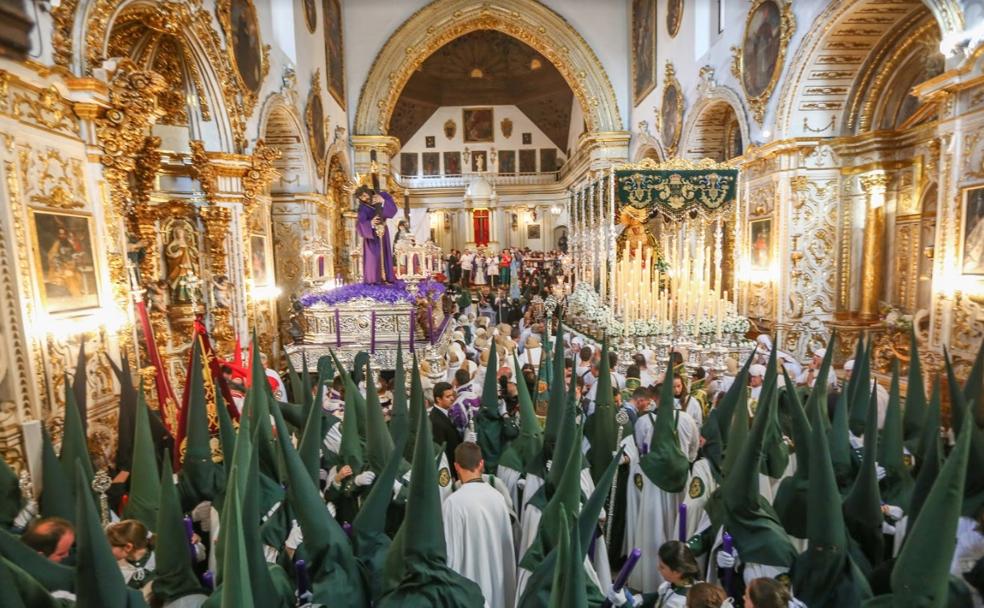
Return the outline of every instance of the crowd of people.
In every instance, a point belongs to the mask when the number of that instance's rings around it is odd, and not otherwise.
[[[975,404],[980,402],[984,359],[963,387],[949,374],[950,424],[943,431],[939,380],[927,396],[917,356],[910,360],[906,397],[902,398],[897,374],[886,388],[875,379],[865,345],[839,371],[832,366],[834,347],[816,350],[805,366],[762,336],[746,361],[728,360],[725,372],[688,365],[689,353],[675,350],[665,362],[648,349],[626,355],[564,326],[561,314],[544,315],[545,287],[563,271],[522,274],[524,296],[490,307],[473,276],[449,274],[454,289],[452,343],[441,366],[407,357],[392,370],[372,370],[364,352],[348,368],[330,356],[318,361],[318,374],[275,371],[255,348],[244,374],[227,365],[211,391],[198,358],[191,367],[185,439],[175,446],[141,394],[126,389],[121,396],[120,452],[114,462],[103,464],[85,442],[84,416],[66,382],[66,415],[58,457],[46,432],[39,497],[25,496],[9,466],[0,467],[0,576],[23,605],[136,606],[450,606],[498,608],[556,606],[720,607],[733,601],[750,608],[797,606],[980,606],[984,577],[984,479],[977,454],[983,447]],[[93,493],[94,469],[111,468],[112,485],[102,493]],[[124,366],[120,385],[134,386]],[[103,497],[109,522],[99,521]]]

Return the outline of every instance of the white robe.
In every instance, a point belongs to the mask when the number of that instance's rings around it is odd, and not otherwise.
[[[486,274],[486,260],[481,256],[475,258],[474,266],[475,270],[472,283],[478,285],[485,285],[487,281]]]
[[[465,484],[445,500],[443,506],[443,518],[447,543],[447,563],[449,567],[479,585],[485,598],[485,608],[506,608],[513,605],[514,600],[516,571],[512,532],[508,509],[504,497],[493,487],[484,481]]]
[[[518,513],[521,513],[521,509],[519,497],[519,482],[522,477],[522,473],[513,469],[500,464],[497,468],[496,473],[496,477],[506,486],[512,504]]]
[[[676,407],[686,412],[694,421],[699,429],[703,423],[703,410],[698,400],[692,396],[688,396],[688,401],[685,407],[681,407],[679,403],[679,399],[676,399]]]
[[[667,493],[651,482],[636,460],[630,468],[626,521],[627,521],[626,540],[629,547],[638,547],[643,552],[639,562],[629,579],[629,586],[647,593],[655,592],[663,581],[658,569],[658,550],[663,543],[677,539],[676,523],[679,506],[683,500],[684,492]],[[695,460],[699,446],[699,432],[691,416],[676,410],[674,414],[681,449],[689,460]],[[635,439],[637,446],[651,445],[656,413],[651,412],[639,418],[635,426]]]
[[[534,369],[538,369],[541,357],[542,357],[542,347],[538,346],[533,348],[526,348],[520,358],[520,364],[523,365],[528,364],[532,365]]]
[[[543,480],[531,490],[529,477],[524,492],[524,505],[522,513],[520,539],[517,548],[517,555],[520,561],[535,540],[538,533],[542,513],[539,507],[529,504],[529,500],[543,484]],[[594,490],[594,484],[588,467],[581,470],[580,485],[581,493],[588,498]]]

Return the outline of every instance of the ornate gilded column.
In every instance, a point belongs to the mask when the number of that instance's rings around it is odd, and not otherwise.
[[[862,275],[859,313],[862,321],[876,321],[879,317],[879,303],[882,283],[883,261],[883,248],[885,244],[885,213],[884,208],[886,187],[888,182],[888,178],[882,171],[863,175],[859,179],[866,196],[866,212],[862,253]]]
[[[213,285],[226,285],[229,280],[226,257],[225,239],[231,222],[232,214],[230,208],[210,206],[200,209],[200,215],[204,225],[210,271]],[[228,296],[221,296],[221,289],[229,289],[220,286],[204,297],[211,303],[210,310],[213,322],[212,335],[221,352],[230,352],[234,346],[234,333],[231,321]]]

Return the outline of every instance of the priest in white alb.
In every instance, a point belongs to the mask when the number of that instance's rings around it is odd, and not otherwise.
[[[468,441],[458,445],[455,451],[455,466],[461,486],[443,502],[443,518],[447,548],[447,566],[478,584],[485,598],[485,608],[504,608],[513,606],[514,601],[516,569],[510,511],[502,494],[483,477],[484,462],[479,445]]]

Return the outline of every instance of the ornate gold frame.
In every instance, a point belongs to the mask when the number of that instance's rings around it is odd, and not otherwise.
[[[636,78],[637,63],[634,51],[634,42],[633,38],[635,30],[635,16],[632,12],[632,4],[630,3],[629,12],[630,10],[630,53],[631,63],[630,78],[633,97],[633,105],[638,105],[657,87],[657,64],[658,50],[656,46],[658,39],[657,33],[658,25],[657,6],[655,0],[652,0],[653,4],[653,26],[652,30],[654,39],[654,55],[652,65],[652,85],[644,91],[638,94],[634,90]]]
[[[665,68],[663,94],[660,101],[660,110],[657,127],[666,153],[668,157],[675,157],[682,134],[683,117],[685,112],[684,101],[681,86],[675,75],[675,69],[671,62],[667,61]],[[663,140],[663,129],[665,101],[667,96],[671,91],[675,92],[675,98],[679,112],[675,122],[673,135],[670,141]]]
[[[494,143],[495,139],[495,111],[493,106],[478,106],[474,107],[463,107],[461,116],[462,120],[462,141],[465,143]],[[474,140],[470,140],[466,139],[467,135],[467,127],[466,112],[484,111],[489,110],[491,116],[490,125],[491,133],[488,139]]]
[[[307,131],[309,146],[315,162],[317,178],[324,178],[328,145],[328,131],[325,118],[325,107],[324,102],[321,98],[320,68],[317,68],[313,76],[305,110],[305,122]],[[322,125],[314,125],[313,104],[316,98],[322,107]],[[325,148],[319,152],[316,148],[315,129],[322,129]]]
[[[666,25],[668,34],[671,39],[676,37],[679,32],[683,19],[686,4],[686,0],[679,0],[680,7],[679,18],[674,29],[670,27],[669,16],[669,3],[667,6]],[[673,0],[669,1],[673,3]]]
[[[305,23],[309,33],[315,34],[317,27],[317,2],[314,0],[303,0],[302,5],[304,11]],[[308,14],[307,7],[312,6],[315,12],[314,21],[308,20]]]
[[[975,184],[977,185],[966,186],[960,189],[959,206],[958,210],[960,219],[958,236],[959,240],[959,245],[957,249],[957,258],[959,265],[959,275],[963,277],[974,277],[977,279],[984,277],[984,273],[965,273],[963,269],[966,244],[966,220],[968,196],[971,191],[984,189],[984,184]]]
[[[216,15],[222,29],[225,39],[225,47],[231,69],[231,76],[235,79],[242,98],[244,113],[247,117],[251,115],[258,101],[258,95],[269,72],[269,58],[270,46],[262,44],[262,38],[259,42],[260,56],[260,81],[258,91],[253,91],[247,86],[243,78],[236,59],[233,44],[233,30],[231,22],[231,4],[233,0],[217,0],[216,7]],[[253,0],[242,0],[251,9],[256,20],[258,33],[260,23]]]
[[[759,124],[763,123],[766,107],[777,84],[783,69],[787,50],[792,36],[795,31],[796,23],[793,13],[791,0],[753,0],[746,16],[745,28],[740,47],[732,47],[732,74],[738,79],[752,114]],[[764,91],[757,96],[751,96],[745,87],[745,83],[742,76],[744,67],[743,62],[743,50],[749,35],[749,28],[752,17],[759,8],[767,2],[775,4],[779,10],[780,18],[780,43],[775,65],[769,82]]]
[[[322,22],[326,25],[323,35],[325,44],[325,50],[327,50],[327,45],[328,33],[326,20],[329,12],[323,8],[326,2],[334,3],[338,10],[339,24],[338,23],[339,35],[339,43],[341,54],[339,63],[341,68],[342,75],[341,79],[342,87],[342,91],[336,91],[332,85],[332,74],[326,73],[326,87],[329,93],[344,111],[347,111],[345,98],[347,83],[345,76],[344,35],[344,24],[341,20],[342,16],[341,0],[327,0],[321,4],[323,9]],[[330,65],[326,54],[325,59],[326,70],[330,69]]]
[[[69,211],[61,209],[37,208],[29,207],[30,235],[34,266],[34,282],[41,308],[45,314],[58,315],[70,315],[84,311],[98,309],[103,305],[103,284],[99,259],[96,254],[97,246],[95,227],[95,218],[92,213],[86,212]],[[40,213],[86,219],[92,258],[93,271],[95,278],[96,302],[95,306],[87,306],[56,311],[52,312],[48,311],[47,295],[42,269],[40,244],[38,240],[38,233],[36,215]]]
[[[748,268],[753,272],[769,272],[776,261],[775,251],[776,241],[776,226],[772,215],[754,218],[747,221],[747,240],[745,244],[746,250],[744,253],[748,255]],[[768,222],[768,259],[769,267],[765,268],[755,267],[751,248],[753,244],[752,238],[753,228],[756,224],[760,224]]]

